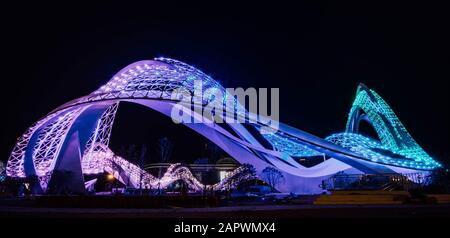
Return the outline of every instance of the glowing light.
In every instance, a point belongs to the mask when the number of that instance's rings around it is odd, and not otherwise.
[[[188,168],[178,163],[170,165],[167,170],[161,178],[157,178],[121,157],[116,155],[108,148],[101,144],[95,145],[99,150],[90,152],[84,156],[89,158],[91,162],[89,169],[98,173],[105,171],[108,172],[107,179],[110,180],[114,177],[127,186],[138,188],[167,189],[166,188],[177,180],[182,180],[187,184],[188,188],[194,191],[201,191],[206,188],[207,189],[221,190],[233,188],[242,180],[245,179],[254,178],[250,175],[241,173],[244,168],[240,167],[231,172],[227,172],[226,176],[218,183],[213,185],[205,185],[198,181]],[[125,181],[119,174],[119,170],[124,171],[128,177]],[[83,171],[87,169],[83,167]]]
[[[107,179],[111,181],[112,180],[114,179],[114,175],[110,174],[108,174],[107,177]]]
[[[434,169],[442,166],[432,159],[417,143],[412,137],[386,102],[374,91],[369,89],[365,85],[360,85],[357,94],[350,111],[346,129],[347,132],[357,132],[359,122],[363,115],[369,121],[377,133],[381,141],[380,142],[384,149],[410,160],[404,161],[392,158],[387,161],[385,157],[379,156],[385,163],[397,165],[403,167],[422,169]],[[365,143],[371,139],[361,139],[360,145],[365,147]],[[342,143],[349,147],[349,143],[338,142],[338,145]],[[352,146],[356,146],[356,142],[351,142]],[[353,150],[358,151],[354,147]]]
[[[84,174],[94,174],[107,172],[123,183],[135,187],[164,188],[177,179],[184,179],[192,190],[202,190],[205,186],[197,180],[188,169],[178,164],[172,165],[160,179],[142,170],[137,166],[114,154],[108,147],[113,121],[120,101],[150,100],[157,101],[171,100],[171,93],[175,90],[183,88],[192,93],[195,89],[194,81],[201,80],[203,89],[212,89],[211,92],[221,92],[225,102],[232,96],[216,81],[196,68],[176,60],[165,58],[156,58],[155,60],[137,62],[127,67],[118,73],[108,82],[92,93],[62,105],[30,127],[17,141],[8,161],[6,171],[8,176],[21,177],[37,175],[44,189],[50,178],[63,143],[67,140],[66,136],[75,121],[79,120],[79,115],[91,105],[110,105],[103,114],[94,119],[97,124],[93,130],[85,133],[90,136],[83,148],[79,148],[82,156],[81,166]],[[266,166],[273,161],[282,164],[278,168],[284,172],[293,171],[298,174],[302,172],[316,174],[320,167],[303,168],[289,165],[289,169],[283,166],[293,161],[291,157],[307,157],[327,154],[332,149],[336,157],[350,151],[361,156],[353,161],[357,163],[361,159],[396,167],[426,170],[431,170],[442,166],[422,149],[411,136],[386,102],[376,92],[360,85],[350,112],[345,133],[338,133],[322,139],[301,131],[297,133],[288,133],[291,129],[281,130],[273,134],[262,134],[253,138],[250,131],[244,127],[229,125],[238,136],[231,136],[219,130],[222,126],[213,127],[215,133],[219,133],[223,145],[236,154],[243,154],[252,151],[256,163],[263,163],[258,167]],[[371,139],[358,134],[358,125],[361,120],[368,120],[378,134],[379,140]],[[232,172],[219,183],[210,187],[219,190],[224,188],[225,184],[236,183],[239,170]],[[234,104],[225,103],[227,107],[232,107],[242,117],[248,117],[247,110],[233,98]],[[272,146],[268,148],[254,142],[259,139],[268,141]],[[214,97],[202,97],[199,103],[206,106]],[[228,147],[228,142],[238,146]],[[25,170],[25,163],[30,169]],[[258,127],[252,123],[248,126]]]
[[[263,134],[263,137],[271,143],[276,150],[283,152],[291,156],[300,157],[305,157],[322,155],[323,154],[319,152],[309,148],[305,145],[303,145],[299,142],[292,138],[282,135],[278,133],[273,133],[275,134]]]

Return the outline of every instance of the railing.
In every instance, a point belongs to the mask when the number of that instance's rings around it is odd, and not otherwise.
[[[432,178],[428,175],[423,173],[412,173],[408,174],[337,174],[329,178],[322,181],[321,188],[328,190],[384,190],[388,191],[397,190],[407,190],[415,188],[419,188],[430,183]]]

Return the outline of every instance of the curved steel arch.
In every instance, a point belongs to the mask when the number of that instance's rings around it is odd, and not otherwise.
[[[393,165],[418,169],[432,169],[442,166],[432,159],[417,143],[408,132],[389,105],[374,91],[368,88],[364,84],[360,84],[358,88],[356,97],[350,111],[346,129],[346,133],[358,134],[360,119],[365,119],[370,123],[377,133],[384,150],[388,150],[405,158],[403,161],[394,163]],[[384,163],[388,163],[390,159],[388,157]]]
[[[337,172],[354,168],[363,173],[389,173],[404,169],[421,170],[425,171],[440,167],[411,137],[384,100],[372,90],[360,85],[348,119],[346,133],[336,134],[324,139],[283,124],[278,131],[272,134],[261,134],[259,139],[267,140],[273,147],[268,149],[260,143],[258,139],[241,124],[228,124],[237,136],[222,128],[220,124],[184,124],[210,139],[240,162],[253,164],[259,173],[267,166],[276,167],[282,171],[287,179],[281,190],[288,191],[314,192],[318,190],[317,184],[322,179]],[[204,87],[219,90],[227,98],[228,92],[217,82],[197,69],[179,61],[165,58],[157,58],[153,60],[138,61],[124,68],[102,87],[90,94],[69,102],[57,108],[30,127],[18,141],[12,152],[7,165],[7,175],[14,177],[38,176],[41,181],[41,186],[44,191],[53,171],[64,166],[75,158],[66,159],[67,151],[80,151],[79,160],[82,172],[86,174],[103,172],[102,159],[92,155],[104,152],[104,146],[108,146],[111,129],[118,106],[122,100],[141,104],[170,116],[170,109],[180,100],[175,100],[171,97],[172,91],[183,88],[193,94],[195,80],[201,80]],[[357,134],[359,120],[364,117],[372,124],[382,141],[375,141]],[[295,158],[326,155],[332,158],[310,168],[303,167]],[[208,98],[203,98],[193,106],[202,107],[210,102]],[[256,129],[266,125],[259,123],[246,123]],[[249,117],[244,109],[241,116]],[[193,117],[203,117],[193,112]],[[192,112],[192,107],[184,109]],[[237,103],[236,107],[243,107]]]

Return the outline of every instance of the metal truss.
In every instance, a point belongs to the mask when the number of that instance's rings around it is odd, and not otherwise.
[[[286,153],[291,156],[296,157],[304,157],[319,156],[324,154],[319,152],[315,150],[314,150],[303,144],[294,138],[287,135],[283,135],[278,133],[275,133],[271,134],[263,134],[263,137],[270,142],[275,149],[275,150],[280,151]]]
[[[174,166],[164,178],[155,178],[138,167],[113,154],[108,147],[112,127],[119,103],[123,100],[139,103],[148,103],[148,107],[156,110],[150,102],[156,101],[165,107],[170,107],[172,103],[180,102],[179,98],[173,99],[172,94],[175,90],[183,89],[193,95],[197,88],[196,80],[202,81],[202,91],[209,90],[222,93],[223,101],[215,100],[216,106],[222,105],[235,110],[239,117],[249,120],[249,112],[216,81],[196,68],[176,60],[165,58],[136,62],[124,68],[102,87],[88,95],[69,102],[59,107],[30,127],[18,140],[7,163],[7,175],[13,177],[27,177],[23,162],[27,159],[31,159],[36,174],[40,179],[44,189],[49,179],[63,144],[70,129],[81,113],[88,107],[108,101],[112,103],[98,119],[89,139],[82,149],[82,170],[84,174],[94,174],[106,171],[113,173],[126,184],[128,183],[135,187],[144,187],[165,186],[181,177],[195,190],[202,186],[187,170],[179,166]],[[428,171],[442,166],[434,161],[413,139],[392,110],[382,98],[375,92],[362,85],[358,89],[357,95],[350,111],[346,132],[332,135],[324,139],[285,125],[272,134],[261,134],[261,138],[271,144],[272,148],[263,147],[246,127],[229,125],[232,131],[237,132],[235,136],[215,125],[209,128],[195,128],[198,133],[213,133],[217,144],[237,155],[239,162],[257,164],[259,172],[266,166],[274,166],[288,174],[301,177],[326,176],[336,171],[327,167],[324,173],[317,172],[331,164],[336,165],[336,169],[345,168],[341,164],[357,166],[367,172],[375,171],[366,164],[358,163],[358,160],[368,160],[378,164],[389,165],[396,167]],[[341,162],[324,162],[316,167],[305,168],[291,157],[308,157],[325,155]],[[366,120],[375,128],[380,140],[370,139],[357,133],[360,120]],[[194,97],[192,101],[195,107],[203,107],[213,102],[213,97],[204,97],[199,101]],[[259,123],[246,123],[256,129],[267,125]],[[231,98],[233,102],[231,106],[226,100]],[[31,158],[26,152],[31,152]]]
[[[255,178],[253,175],[242,172],[246,169],[242,166],[237,168],[231,172],[220,182],[213,185],[204,185],[194,176],[188,168],[179,163],[173,164],[168,167],[167,170],[161,178],[156,177],[132,163],[121,157],[116,155],[108,148],[102,144],[98,144],[96,146],[98,150],[89,152],[85,155],[91,158],[91,168],[96,167],[99,174],[104,171],[109,173],[128,187],[148,189],[165,189],[178,180],[183,180],[190,190],[195,191],[203,191],[204,189],[223,190],[234,188],[243,180]]]
[[[104,147],[108,147],[113,124],[118,107],[120,103],[115,103],[108,107],[98,120],[96,127],[92,133],[85,147],[82,159],[82,169],[84,174],[96,174],[103,171],[103,167],[98,167],[98,161],[95,160],[95,158],[90,156],[95,152],[100,151],[104,151]]]
[[[235,188],[239,185],[241,181],[246,181],[257,178],[256,176],[249,173],[245,173],[245,169],[247,169],[243,166],[240,166],[229,173],[224,179],[217,183],[211,186],[213,190],[218,191],[223,191]]]
[[[358,134],[348,133],[340,133],[334,134],[325,139],[339,145],[352,151],[360,154],[372,162],[409,168],[433,169],[437,165],[429,164],[425,164],[420,161],[417,161],[412,158],[407,157],[400,154],[394,154],[390,149],[379,142],[375,140]]]
[[[432,169],[442,167],[439,163],[433,160],[417,143],[408,132],[389,105],[374,91],[369,89],[363,85],[359,85],[357,95],[350,111],[346,129],[347,132],[358,133],[359,124],[361,120],[367,120],[376,131],[385,150],[388,150],[406,159],[400,162],[393,158],[385,163],[393,163],[393,165],[398,165],[418,169]]]
[[[24,162],[24,155],[30,139],[38,127],[39,128],[46,120],[44,119],[39,121],[34,124],[29,128],[27,130],[22,136],[18,138],[17,142],[8,160],[7,167],[7,175],[11,177],[26,177],[25,173]]]
[[[76,118],[79,116],[86,107],[81,107],[67,112],[59,116],[52,122],[41,131],[38,137],[37,141],[34,146],[33,153],[32,157],[35,170],[37,176],[48,176],[48,173],[51,172],[54,166],[55,160],[59,153],[62,143],[63,143],[68,131]]]
[[[24,160],[25,152],[30,140],[32,135],[43,125],[51,119],[63,113],[69,109],[65,109],[50,114],[41,119],[28,128],[26,132],[20,137],[19,137],[13,150],[8,160],[7,167],[6,171],[8,176],[13,177],[26,177],[25,172],[24,164]]]
[[[192,97],[192,105],[206,106],[209,103],[226,108],[236,111],[239,117],[244,119],[248,117],[247,113],[244,107],[217,82],[209,76],[197,69],[180,61],[166,58],[157,58],[153,61],[139,61],[127,67],[118,73],[108,82],[97,90],[88,95],[69,102],[54,110],[56,111],[79,104],[99,101],[123,99],[148,99],[173,100],[172,96],[172,92],[177,89],[182,89],[188,92],[193,96],[196,89],[195,81],[203,82],[201,90],[209,89],[211,92],[218,91],[223,95],[223,100],[214,100],[210,97],[203,97],[200,99]]]

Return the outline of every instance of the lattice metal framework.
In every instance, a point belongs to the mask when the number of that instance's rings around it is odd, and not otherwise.
[[[28,145],[29,141],[34,133],[43,125],[50,120],[63,113],[70,109],[64,109],[59,111],[51,113],[38,121],[28,128],[26,132],[22,136],[18,138],[17,142],[8,160],[7,167],[7,175],[11,177],[26,177],[25,173],[24,164],[24,158],[26,149]]]
[[[365,119],[371,124],[377,133],[385,149],[410,160],[414,160],[414,164],[404,160],[404,163],[399,163],[403,166],[406,165],[410,168],[425,169],[433,169],[441,166],[438,162],[434,161],[417,143],[408,132],[394,112],[385,101],[375,91],[368,89],[362,84],[358,89],[357,95],[350,111],[346,129],[347,132],[358,132],[357,130],[360,120]],[[392,162],[397,166],[397,162]]]
[[[80,98],[69,102],[56,109],[58,110],[80,104],[98,101],[118,99],[155,99],[172,100],[172,92],[177,89],[182,89],[190,93],[192,97],[192,104],[203,106],[209,103],[216,105],[220,104],[225,108],[233,109],[240,118],[244,118],[248,117],[248,113],[240,103],[216,81],[196,68],[176,60],[165,58],[156,58],[153,62],[144,61],[140,61],[133,64],[118,73],[107,83],[89,95]],[[211,94],[219,90],[222,95],[222,100],[212,100],[215,98],[206,96],[199,98],[194,95],[194,90],[205,90],[209,89]],[[201,89],[194,82],[202,82]]]
[[[130,98],[148,98],[171,99],[171,93],[176,89],[182,88],[192,93],[194,92],[194,82],[199,79],[202,83],[204,88],[216,88],[224,93],[226,93],[223,87],[207,75],[195,68],[179,61],[165,58],[157,58],[150,64],[147,62],[138,62],[134,64],[126,70],[120,72],[116,75],[106,84],[88,96],[72,102],[70,104],[107,99]],[[209,103],[205,99],[202,104]]]
[[[369,160],[373,162],[409,168],[432,169],[436,168],[437,164],[426,164],[421,161],[417,161],[413,158],[406,157],[400,154],[396,154],[387,147],[378,141],[358,134],[348,133],[340,133],[334,134],[325,139],[339,145],[352,151],[362,155]]]
[[[303,144],[302,144],[297,140],[287,135],[281,135],[278,133],[275,133],[271,134],[263,134],[263,137],[270,142],[277,151],[280,151],[286,153],[291,156],[298,157],[302,157],[319,156],[324,154],[319,152],[315,150],[314,150]]]
[[[63,114],[58,117],[41,131],[35,144],[33,151],[33,162],[37,177],[48,176],[48,174],[53,168],[55,161],[56,157],[57,157],[62,144],[63,143],[69,129],[74,121],[86,107],[81,107],[67,112]]]
[[[183,166],[179,163],[173,164],[169,166],[164,174],[160,179],[156,177],[123,158],[114,154],[110,149],[101,144],[97,144],[96,147],[101,149],[94,151],[88,152],[87,156],[92,159],[92,162],[96,161],[98,163],[91,163],[96,165],[99,170],[105,171],[113,175],[117,179],[127,186],[136,188],[155,189],[165,189],[176,181],[180,180],[184,181],[190,190],[197,191],[201,191],[205,189],[222,190],[233,188],[238,185],[241,180],[255,178],[250,174],[242,173],[243,167],[239,167],[228,174],[227,177],[218,183],[213,185],[204,185],[194,176],[188,168]]]
[[[7,166],[7,175],[13,177],[26,177],[25,173],[24,162],[24,155],[30,139],[36,130],[38,128],[48,119],[44,119],[37,122],[30,127],[22,136],[18,138],[17,142],[9,158]]]
[[[86,145],[83,155],[82,162],[82,167],[83,173],[88,174],[95,174],[103,172],[103,167],[98,167],[98,162],[95,157],[89,156],[95,153],[92,152],[103,151],[104,153],[104,148],[108,146],[114,120],[118,107],[119,103],[114,103],[113,105],[109,106],[98,120],[96,126]]]
[[[174,99],[172,94],[174,90],[183,89],[193,95],[198,86],[195,81],[199,79],[202,83],[202,92],[206,89],[222,93],[223,101],[214,101],[236,111],[238,116],[247,120],[249,115],[245,108],[216,81],[196,68],[176,60],[164,58],[158,58],[154,60],[140,61],[128,66],[115,75],[112,79],[93,93],[69,102],[59,107],[29,128],[18,140],[7,163],[7,175],[14,177],[24,177],[29,175],[24,166],[24,159],[31,159],[36,173],[44,185],[48,181],[63,144],[70,129],[82,112],[92,105],[99,103],[111,102],[111,104],[97,120],[95,128],[86,144],[82,144],[82,169],[84,174],[100,173],[107,170],[125,182],[122,175],[125,171],[132,186],[154,186],[156,182],[160,183],[175,180],[174,173],[185,178],[193,188],[200,186],[187,171],[175,166],[164,182],[143,172],[140,168],[113,154],[108,148],[111,131],[118,105],[123,99],[131,102],[148,100],[163,102],[165,106],[170,107],[170,102],[179,102],[178,98]],[[347,133],[332,135],[324,140],[302,131],[286,128],[272,134],[261,134],[261,137],[272,145],[273,149],[265,148],[251,136],[251,132],[244,127],[229,126],[238,136],[231,135],[218,125],[213,127],[217,136],[219,144],[240,156],[254,156],[255,161],[250,162],[273,166],[296,176],[301,176],[301,173],[319,174],[320,166],[306,168],[294,161],[291,157],[306,157],[326,154],[344,163],[349,161],[368,160],[376,163],[420,170],[430,170],[441,166],[428,155],[414,140],[385,101],[375,91],[360,86],[351,110],[347,126]],[[380,141],[373,140],[359,135],[357,129],[360,120],[368,120],[379,135]],[[196,107],[202,107],[210,103],[214,97],[192,98]],[[257,129],[267,125],[247,123]],[[26,151],[31,151],[32,157],[28,158]],[[139,181],[146,181],[146,184],[139,184]],[[326,173],[331,173],[333,169],[328,169]],[[231,97],[233,104],[227,102]],[[198,128],[198,132],[207,130]],[[248,158],[240,158],[244,161]]]

